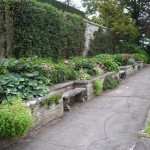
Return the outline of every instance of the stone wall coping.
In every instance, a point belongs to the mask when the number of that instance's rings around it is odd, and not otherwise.
[[[117,73],[118,72],[108,72],[102,75],[98,75],[93,77],[89,80],[75,80],[75,83],[77,84],[81,83],[79,84],[83,83],[81,84],[87,84],[92,82],[97,78],[103,79],[104,78],[107,76]]]
[[[127,69],[132,67],[132,65],[127,65],[129,66],[120,66],[119,69]]]
[[[97,26],[101,28],[109,30],[109,28],[103,26],[93,22],[86,20],[85,21],[85,22],[95,26]]]
[[[64,88],[64,87],[69,86],[74,84],[74,81],[67,81],[69,82],[60,83],[49,87],[50,90],[52,91]]]
[[[29,101],[25,102],[24,101],[25,106],[29,107],[33,106],[37,104],[40,104],[38,103],[49,97],[54,95],[55,94],[59,92],[52,92],[42,97],[35,98]]]

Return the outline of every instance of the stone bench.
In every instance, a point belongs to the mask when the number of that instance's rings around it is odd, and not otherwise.
[[[76,97],[76,100],[74,101],[83,102],[86,100],[85,96],[86,88],[75,88],[73,89],[68,91],[64,93],[62,97],[63,97],[64,106],[64,110],[69,111],[70,110],[70,106],[69,105],[71,101],[71,98]]]
[[[125,79],[126,77],[126,72],[122,70],[120,70],[119,73],[120,79]]]

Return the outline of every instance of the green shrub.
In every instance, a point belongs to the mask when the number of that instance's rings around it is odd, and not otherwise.
[[[97,74],[101,75],[105,73],[104,72],[100,67],[96,66],[95,68],[94,66],[94,70],[98,73]]]
[[[104,64],[106,69],[108,70],[106,71],[111,71],[109,72],[114,71],[118,71],[119,70],[118,66],[119,67],[117,63],[115,62],[114,57],[113,55],[107,54],[102,54],[95,56],[91,59],[97,63],[102,62],[104,63],[102,64]]]
[[[47,87],[42,80],[41,77],[39,77],[37,72],[36,71],[32,73],[20,73],[22,74],[14,73],[8,73],[1,76],[0,77],[0,99],[7,98],[5,97],[12,96],[18,96],[16,95],[21,94],[22,98],[29,100],[34,98],[35,97],[39,96],[43,96],[48,93],[48,89]]]
[[[48,91],[47,85],[51,84],[51,82],[49,78],[48,77],[48,70],[45,70],[42,65],[35,64],[33,63],[35,62],[30,59],[21,59],[17,60],[11,59],[7,61],[6,70],[8,71],[0,76],[0,99],[6,98],[6,97],[10,96],[14,96],[18,95],[18,93],[22,95],[22,98],[27,99],[29,99],[28,100],[38,96],[42,96],[46,94]]]
[[[51,81],[53,84],[58,83],[64,82],[69,80],[73,80],[76,79],[76,75],[77,73],[72,66],[67,65],[62,63],[59,63],[53,66],[55,67],[53,69],[49,71],[49,77]]]
[[[40,102],[41,107],[42,106],[45,106],[46,105],[50,107],[54,102],[55,104],[59,103],[60,98],[61,100],[62,94],[58,93],[55,93],[55,94],[47,98]]]
[[[111,60],[107,60],[103,61],[104,64],[106,69],[108,69],[106,70],[111,72],[114,71],[118,71],[119,70],[119,66],[118,65],[115,61]]]
[[[74,69],[78,71],[81,69],[82,69],[86,70],[89,75],[92,76],[96,75],[97,73],[95,69],[94,68],[96,63],[94,62],[93,61],[93,60],[83,57],[77,57],[71,60],[71,61],[75,63],[75,68]]]
[[[128,55],[123,54],[116,54],[115,56],[114,54],[114,59],[116,63],[120,66],[122,66],[127,65],[127,61],[123,58],[126,58],[124,57]]]
[[[97,55],[91,58],[95,61],[97,62],[95,63],[99,63],[100,61],[104,62],[102,61],[108,60],[112,60],[113,62],[114,58],[113,55],[107,54],[101,54]]]
[[[0,75],[4,74],[7,70],[7,67],[6,69],[7,65],[7,60],[3,58],[0,58]]]
[[[149,57],[147,55],[139,54],[132,54],[132,57],[137,61],[141,61],[145,63],[148,63],[149,61]]]
[[[107,76],[104,81],[103,86],[103,90],[111,89],[117,87],[119,83],[118,79],[116,78],[112,78],[111,76]]]
[[[65,36],[67,40],[67,46],[65,50],[63,51],[63,55],[67,58],[69,58],[71,56],[77,56],[82,55],[82,54],[84,50],[84,46],[85,40],[84,36],[85,32],[85,23],[83,19],[79,16],[74,14],[75,15],[68,13],[64,13],[65,24],[67,29],[65,35]]]
[[[80,69],[80,70],[77,75],[76,79],[79,80],[87,80],[91,78],[91,77],[87,72],[85,69]]]
[[[113,49],[114,45],[112,37],[113,37],[109,31],[109,30],[106,29],[105,31],[101,28],[99,28],[99,30],[94,32],[94,39],[90,41],[90,50],[88,51],[88,55],[92,56],[100,54],[107,53],[111,54],[113,53]]]
[[[122,53],[135,54],[136,53],[141,54],[148,55],[144,49],[143,51],[143,48],[136,44],[130,43],[123,43],[120,48]]]
[[[114,54],[114,59],[116,63],[120,66],[133,65],[135,65],[135,61],[131,54],[116,54],[115,56]]]
[[[93,81],[93,91],[94,95],[97,95],[95,96],[99,95],[103,88],[103,85],[101,80],[97,78]]]
[[[148,121],[148,123],[144,130],[146,132],[144,133],[150,134],[150,121]]]
[[[17,137],[24,136],[28,132],[31,125],[33,121],[33,116],[32,118],[31,110],[23,105],[21,98],[20,98],[15,97],[10,99],[11,103],[4,102],[4,103],[0,105],[0,137]]]

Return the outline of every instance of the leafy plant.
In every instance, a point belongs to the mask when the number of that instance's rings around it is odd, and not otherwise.
[[[113,55],[107,54],[102,54],[95,56],[91,59],[97,63],[102,62],[104,65],[106,69],[106,70],[111,72],[112,71],[118,71],[119,70],[118,66],[119,67],[117,63],[115,62],[114,57]]]
[[[119,83],[118,79],[116,78],[112,78],[111,76],[107,76],[104,81],[103,86],[103,90],[111,89],[117,87]]]
[[[148,63],[149,59],[150,58],[146,55],[140,54],[132,54],[132,57],[137,61],[141,61],[145,63]]]
[[[94,40],[93,38],[90,42],[90,46],[89,44],[90,47],[88,53],[89,56],[92,56],[105,53],[111,53],[109,54],[113,53],[113,49],[114,45],[112,37],[114,36],[110,34],[112,33],[110,31],[106,29],[107,30],[103,30],[103,28],[99,28],[99,30],[94,32]]]
[[[0,58],[0,75],[5,74],[3,73],[7,72],[7,63],[8,63],[7,59],[3,58]]]
[[[94,95],[97,95],[95,96],[99,95],[103,88],[103,84],[101,80],[98,78],[96,78],[93,82],[93,91]]]
[[[77,75],[76,79],[79,80],[87,80],[91,78],[91,77],[87,72],[85,69],[80,69],[80,70]]]
[[[40,105],[43,106],[48,105],[46,106],[51,106],[53,103],[58,104],[58,103],[62,96],[63,95],[59,93],[55,93],[55,94],[47,98],[40,102]]]
[[[64,82],[69,80],[73,80],[76,79],[76,73],[77,73],[72,66],[67,65],[65,64],[59,63],[55,65],[53,69],[49,71],[49,77],[51,81],[54,85],[54,83],[59,83]]]
[[[17,96],[19,94],[23,95],[22,96],[22,98],[30,100],[31,99],[38,96],[44,96],[47,92],[48,94],[48,89],[47,87],[42,80],[38,73],[38,72],[34,71],[36,72],[31,73],[25,72],[20,74],[18,73],[9,73],[5,74],[0,77],[0,97],[1,99],[5,98],[9,96]]]
[[[97,67],[94,67],[94,70],[100,75],[104,74],[104,72],[99,66],[95,66]]]
[[[75,64],[75,68],[74,69],[78,71],[81,69],[82,69],[86,70],[89,75],[92,76],[96,75],[97,73],[95,69],[94,68],[94,67],[96,63],[91,59],[87,58],[83,57],[85,58],[81,57],[77,57],[72,60]]]
[[[150,134],[150,121],[148,121],[148,123],[145,129],[144,128],[145,133]]]
[[[0,105],[0,137],[17,137],[24,136],[28,132],[31,125],[33,121],[33,116],[32,118],[31,110],[23,105],[22,100],[20,97],[14,97],[8,100],[12,103],[8,103],[7,101],[4,101],[4,103]]]
[[[107,60],[103,61],[103,62],[108,72],[109,70],[110,72],[113,71],[118,71],[119,70],[119,66],[118,65],[115,61],[111,60]]]

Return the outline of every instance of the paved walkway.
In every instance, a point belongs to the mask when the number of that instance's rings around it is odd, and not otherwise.
[[[146,67],[141,71],[138,72],[132,76],[122,81],[119,87],[113,90],[105,92],[102,95],[73,108],[70,112],[65,114],[64,118],[60,120],[53,124],[51,124],[41,130],[37,135],[33,135],[5,149],[6,150],[128,150],[134,146],[137,140],[138,136],[138,132],[142,127],[146,117],[148,110],[150,106],[150,67]]]

